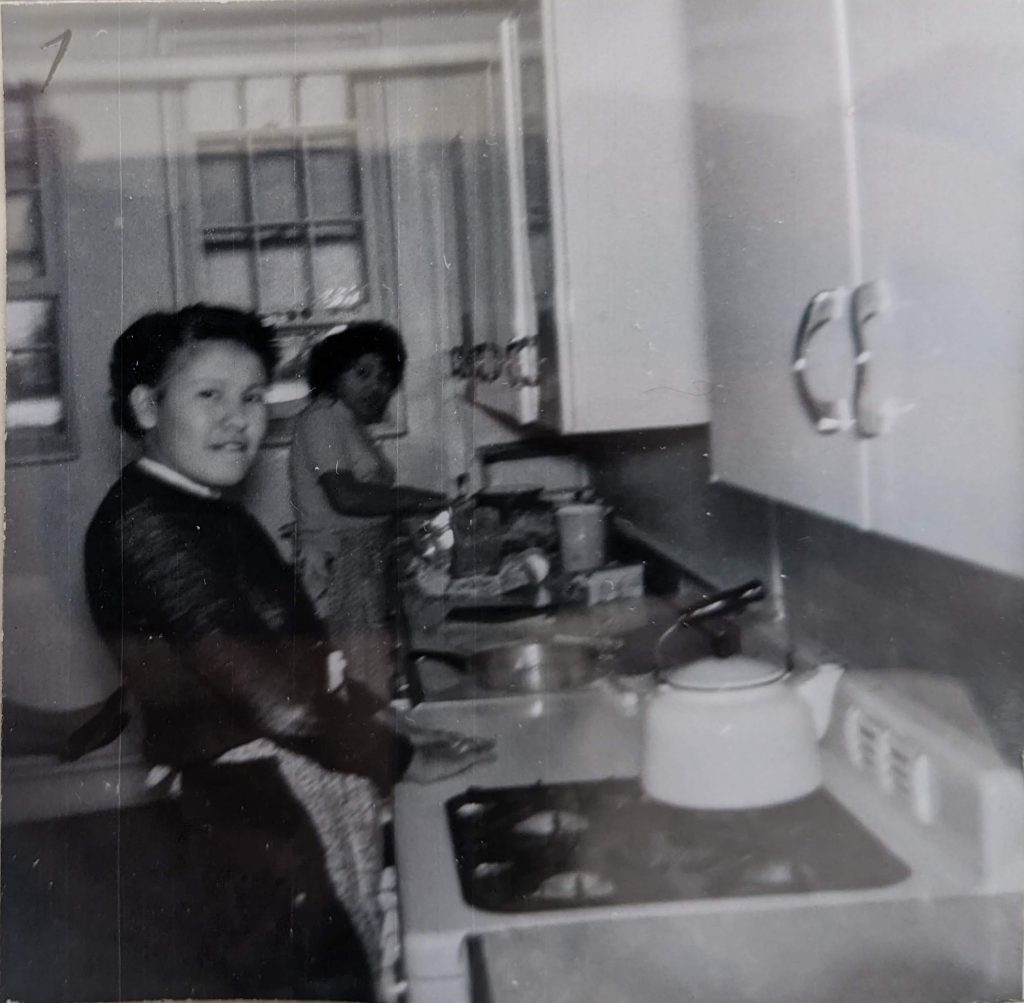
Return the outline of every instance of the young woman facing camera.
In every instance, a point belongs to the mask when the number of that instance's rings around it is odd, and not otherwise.
[[[328,921],[316,913],[300,967],[327,964],[337,994],[350,999],[369,998],[377,941],[376,884],[381,862],[376,806],[409,764],[413,747],[387,723],[384,704],[354,681],[333,692],[328,691],[327,636],[302,588],[257,520],[221,492],[241,482],[256,458],[267,424],[264,393],[275,359],[270,333],[255,316],[231,309],[198,305],[173,314],[151,314],[132,324],[116,342],[110,367],[114,420],[142,444],[142,458],[126,467],[101,504],[87,531],[85,552],[88,593],[95,622],[117,660],[142,718],[144,755],[150,763],[179,775],[182,812],[207,839],[232,832],[231,840],[268,850],[261,858],[307,912],[326,901],[316,878],[326,876]],[[418,756],[411,772],[427,780],[462,767],[434,745],[431,763]],[[268,878],[242,872],[250,865],[240,844],[234,873],[212,875],[220,887],[258,886]],[[319,861],[290,864],[296,853],[287,818],[306,826]],[[318,959],[314,946],[322,928],[331,930]]]

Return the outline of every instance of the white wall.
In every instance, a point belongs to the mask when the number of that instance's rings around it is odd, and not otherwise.
[[[64,168],[61,200],[67,275],[68,337],[70,342],[72,410],[77,427],[78,457],[66,463],[13,467],[6,471],[6,509],[3,688],[5,696],[41,707],[72,707],[103,698],[116,683],[116,673],[94,633],[85,603],[81,545],[88,520],[120,467],[123,450],[110,420],[106,389],[106,369],[113,340],[141,312],[172,306],[166,191],[157,99],[154,93],[52,87],[45,107],[59,126]],[[34,21],[32,9],[3,9],[4,54],[19,47],[33,49],[49,64],[53,49],[40,54],[38,42],[53,38]],[[117,53],[110,36],[79,32],[64,58],[64,71],[93,57]],[[129,50],[139,39],[128,32],[122,40]]]
[[[256,5],[85,5],[3,7],[4,71],[13,65],[48,67],[55,50],[39,46],[71,26],[73,39],[45,99],[50,112],[66,129],[64,221],[66,228],[72,404],[80,431],[78,457],[55,465],[14,467],[7,471],[3,683],[5,696],[38,707],[71,708],[103,698],[116,683],[116,670],[94,634],[85,603],[81,552],[84,528],[132,447],[120,442],[108,415],[106,368],[112,343],[128,323],[147,310],[174,307],[171,229],[160,105],[156,89],[67,85],[77,67],[145,55],[161,31],[186,25],[202,34],[204,22],[234,24],[231,17],[252,21]],[[457,339],[451,298],[453,293],[450,208],[442,197],[441,144],[461,125],[472,130],[479,121],[480,76],[466,73],[404,77],[388,88],[387,137],[393,154],[399,318],[410,352],[407,381],[409,435],[387,445],[404,480],[446,490],[471,459],[472,448],[511,434],[460,401],[461,386],[446,376],[447,350]],[[376,29],[385,43],[490,37],[496,20],[493,12],[447,20],[390,18]],[[266,449],[247,492],[254,509],[272,531],[290,519],[284,449]],[[344,6],[274,4],[269,37],[286,40],[290,22],[306,46],[336,42],[344,26],[309,30],[310,10],[319,18]],[[231,32],[235,48],[244,48],[245,31]]]

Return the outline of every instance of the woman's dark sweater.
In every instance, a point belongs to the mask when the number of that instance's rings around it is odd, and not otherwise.
[[[339,771],[367,776],[387,791],[411,758],[409,743],[371,718],[383,706],[358,685],[349,682],[342,697],[326,692],[327,639],[294,570],[284,562],[261,525],[238,504],[191,494],[130,465],[102,502],[87,531],[85,549],[87,587],[93,617],[140,708],[144,726],[144,753],[151,762],[181,767],[211,761],[227,750],[262,736]]]

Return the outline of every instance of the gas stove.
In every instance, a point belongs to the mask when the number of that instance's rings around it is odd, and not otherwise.
[[[447,815],[463,898],[471,906],[488,911],[517,913],[561,909],[881,887],[906,879],[910,870],[823,790],[789,804],[747,811],[695,811],[668,806],[646,798],[636,780],[604,780],[591,782],[484,790],[472,788],[447,803]]]
[[[414,711],[423,724],[494,738],[497,758],[437,785],[400,784],[395,791],[396,854],[400,885],[403,956],[409,1003],[467,1003],[475,998],[592,1001],[603,984],[615,988],[609,997],[654,1003],[668,998],[853,1003],[882,998],[919,1001],[1020,998],[1024,904],[1024,778],[999,756],[961,686],[917,671],[847,672],[839,682],[822,748],[824,785],[807,798],[763,810],[699,813],[646,799],[639,786],[644,716],[635,701],[609,689],[423,704]]]

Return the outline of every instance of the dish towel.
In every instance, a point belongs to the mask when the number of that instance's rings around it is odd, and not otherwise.
[[[363,777],[329,771],[306,757],[278,746],[268,739],[260,738],[230,750],[217,758],[217,763],[241,763],[273,758],[293,795],[311,820],[324,853],[325,867],[337,900],[346,910],[360,938],[377,983],[381,976],[382,922],[379,898],[383,871],[383,843],[377,790],[371,781]],[[155,766],[150,771],[146,785],[153,787],[167,783],[169,796],[176,796],[180,789],[180,779],[174,770],[165,766]]]

